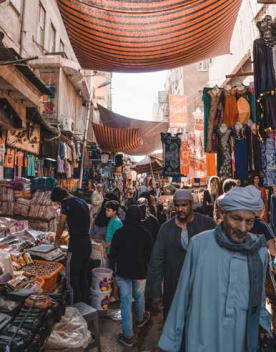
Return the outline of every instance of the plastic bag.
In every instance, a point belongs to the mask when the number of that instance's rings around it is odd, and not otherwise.
[[[65,314],[62,318],[60,322],[55,325],[55,327],[47,341],[46,350],[51,349],[56,350],[67,349],[70,351],[79,348],[86,348],[89,344],[91,340],[91,335],[88,329],[87,324],[85,320],[77,309],[71,307],[67,307]]]

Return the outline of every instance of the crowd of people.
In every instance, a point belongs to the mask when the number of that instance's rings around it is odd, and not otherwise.
[[[156,351],[184,352],[256,352],[260,343],[271,341],[276,330],[276,287],[272,259],[276,254],[276,249],[273,232],[267,221],[264,195],[259,185],[259,179],[254,179],[252,185],[243,187],[235,180],[228,179],[221,185],[219,177],[211,177],[200,206],[194,204],[194,197],[188,189],[174,189],[173,199],[174,211],[167,213],[159,200],[160,190],[141,184],[138,188],[127,189],[125,193],[113,192],[103,193],[102,186],[98,184],[92,195],[90,213],[87,203],[57,187],[52,193],[52,200],[61,203],[61,216],[56,238],[57,247],[66,222],[69,228],[70,240],[68,252],[68,285],[73,303],[88,299],[86,277],[89,276],[88,253],[91,249],[90,240],[103,241],[107,265],[114,273],[114,282],[112,296],[113,301],[120,300],[122,319],[122,332],[118,337],[118,341],[125,346],[132,347],[135,341],[132,313],[132,301],[134,297],[136,326],[140,328],[148,323],[156,306],[163,306],[164,328]],[[270,303],[272,315],[272,325],[270,315],[266,309],[266,302]]]

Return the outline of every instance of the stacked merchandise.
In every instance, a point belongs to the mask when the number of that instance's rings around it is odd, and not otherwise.
[[[5,181],[1,181],[0,186],[0,215],[6,215],[13,216],[14,212],[14,190],[11,188],[7,188],[6,185],[7,184]]]
[[[28,217],[29,213],[30,205],[30,200],[22,198],[17,198],[14,204],[14,215],[16,215],[24,217]]]
[[[0,307],[1,328],[0,345],[0,351],[9,351],[26,352],[30,351],[35,352],[41,351],[46,340],[50,335],[55,324],[64,314],[64,307],[61,301],[58,297],[51,297],[40,294],[27,297],[14,293],[12,293],[5,296],[1,296]]]
[[[15,199],[21,198],[26,199],[31,199],[32,196],[31,191],[31,182],[29,179],[23,178],[16,178],[15,180],[11,181],[9,181],[6,185],[7,188],[10,188],[14,190],[14,195]]]
[[[30,227],[36,230],[48,232],[46,231],[55,231],[55,229],[57,210],[56,206],[52,203],[51,198],[51,191],[36,191],[30,203],[29,217],[33,219],[29,221]]]

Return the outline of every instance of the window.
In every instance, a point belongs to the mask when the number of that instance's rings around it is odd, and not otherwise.
[[[10,2],[16,10],[20,13],[21,11],[21,0],[10,0]]]
[[[55,28],[51,22],[50,28],[49,39],[49,51],[50,53],[54,53],[56,50],[56,32]]]
[[[206,61],[202,61],[198,63],[198,71],[208,71],[209,69],[209,64],[208,60],[204,60]]]
[[[37,40],[38,44],[40,44],[43,48],[44,46],[45,28],[46,11],[45,10],[41,4],[39,4],[39,18],[37,30]]]

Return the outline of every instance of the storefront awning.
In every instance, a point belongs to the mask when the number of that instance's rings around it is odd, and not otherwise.
[[[128,152],[127,154],[132,155],[148,155],[157,150],[161,148],[161,140],[160,133],[168,131],[169,126],[168,122],[162,122],[150,121],[134,119],[121,115],[115,113],[109,110],[98,104],[98,107],[102,123],[106,126],[116,128],[138,128],[140,132],[141,136],[143,140],[143,144],[139,146],[135,149]]]
[[[156,156],[147,156],[141,161],[136,164],[133,168],[138,174],[149,173],[161,173],[162,171],[162,159]]]
[[[86,69],[120,72],[137,72],[161,70],[189,64],[220,55],[229,53],[230,40],[242,0],[128,0],[57,0],[71,42],[74,50],[82,67]]]
[[[115,152],[113,153],[120,152],[127,153],[132,150],[136,149],[138,147],[142,144],[142,139],[140,136],[138,128],[134,129],[115,128],[103,126],[98,124],[93,124],[94,133],[98,144],[101,150],[105,152]]]

